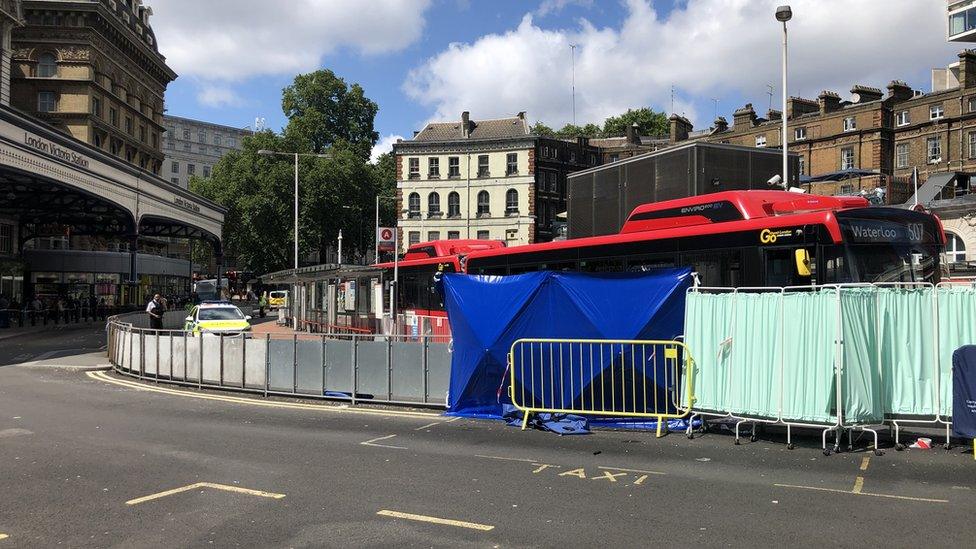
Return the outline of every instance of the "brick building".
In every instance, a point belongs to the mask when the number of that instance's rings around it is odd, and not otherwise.
[[[411,139],[398,141],[394,146],[397,171],[397,191],[401,253],[411,244],[423,241],[466,238],[504,240],[511,245],[549,241],[558,235],[557,215],[566,209],[566,174],[595,165],[600,161],[598,148],[589,145],[587,138],[565,139],[542,137],[531,134],[523,112],[512,118],[473,121],[468,112],[463,112],[459,121],[429,123]]]

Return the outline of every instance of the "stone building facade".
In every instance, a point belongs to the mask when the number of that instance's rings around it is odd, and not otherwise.
[[[398,223],[401,252],[413,243],[445,239],[483,239],[502,240],[513,245],[553,240],[557,235],[557,218],[566,208],[566,174],[599,163],[598,150],[584,139],[566,140],[531,135],[523,112],[512,118],[474,121],[465,111],[459,121],[430,123],[408,140],[402,140],[394,145],[397,170],[397,197],[400,219]]]
[[[154,33],[150,25],[151,9],[140,0],[24,0],[22,13],[24,24],[12,32],[11,105],[41,119],[70,135],[140,168],[160,175],[164,158],[160,143],[163,130],[164,95],[167,85],[177,77],[158,50]]]
[[[165,130],[163,137],[163,150],[166,159],[161,176],[182,188],[188,188],[189,179],[193,176],[208,178],[214,165],[228,152],[242,149],[243,138],[253,134],[250,130],[238,128],[175,116],[163,116],[163,123]]]

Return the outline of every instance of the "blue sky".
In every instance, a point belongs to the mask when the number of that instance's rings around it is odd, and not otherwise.
[[[689,117],[699,129],[710,125],[718,98],[718,113],[730,119],[732,110],[751,100],[761,114],[769,107],[767,84],[774,85],[773,107],[778,109],[781,29],[772,16],[777,0],[290,0],[281,4],[251,0],[155,0],[153,24],[161,49],[180,76],[167,90],[168,113],[240,127],[252,125],[255,117],[264,117],[269,128],[278,129],[286,123],[280,108],[280,93],[296,73],[326,67],[348,81],[360,83],[380,108],[375,125],[386,145],[398,136],[408,136],[430,119],[456,119],[462,110],[470,110],[474,119],[506,115],[525,110],[530,118],[556,126],[572,121],[570,43],[578,44],[576,78],[578,123],[596,122],[631,107],[650,106],[656,110],[671,111],[671,86],[675,87],[675,111]],[[792,2],[790,94],[811,97],[828,88],[846,97],[855,82],[883,88],[892,77],[904,80],[927,92],[930,69],[950,63],[961,46],[945,44],[942,0],[799,0]]]

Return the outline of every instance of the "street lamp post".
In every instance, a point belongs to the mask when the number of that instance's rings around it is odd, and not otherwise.
[[[331,157],[328,153],[287,153],[263,149],[258,151],[258,154],[264,156],[294,156],[294,261],[293,263],[296,274],[299,267],[299,157],[304,156],[308,157],[325,158]],[[297,330],[297,314],[293,314],[293,328]],[[294,301],[294,295],[291,300]]]
[[[782,110],[781,114],[782,132],[781,147],[782,145],[782,175],[784,188],[790,189],[790,184],[788,176],[788,144],[787,121],[787,23],[792,17],[792,12],[789,5],[778,6],[775,15],[777,20],[783,23],[782,73]]]

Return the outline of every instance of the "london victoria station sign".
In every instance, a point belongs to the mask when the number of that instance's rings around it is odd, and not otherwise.
[[[24,137],[24,141],[26,145],[45,154],[49,155],[61,160],[66,161],[78,166],[86,168],[89,166],[89,161],[81,155],[43,139],[25,132]]]

